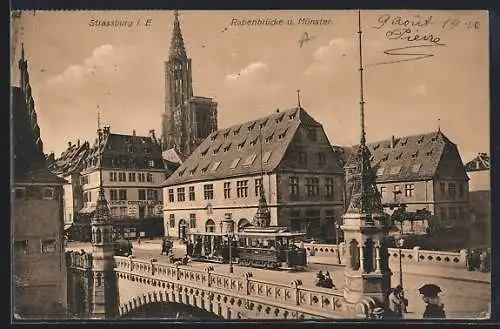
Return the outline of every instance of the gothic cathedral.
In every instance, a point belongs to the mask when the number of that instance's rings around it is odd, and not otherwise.
[[[175,10],[174,19],[174,25],[168,61],[165,64],[165,111],[162,122],[163,135],[162,146],[163,150],[174,149],[183,158],[188,157],[205,138],[212,132],[217,130],[217,103],[210,98],[193,96],[192,75],[191,59],[187,57],[177,12]]]

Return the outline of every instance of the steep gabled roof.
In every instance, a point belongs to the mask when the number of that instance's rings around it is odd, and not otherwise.
[[[167,180],[163,186],[167,186],[203,180],[219,179],[243,175],[259,174],[261,170],[261,151],[260,144],[262,140],[262,171],[267,172],[272,172],[278,167],[298,127],[302,124],[320,126],[304,109],[295,108],[282,112],[277,112],[268,116],[233,126],[211,133]]]
[[[89,146],[88,142],[83,142],[85,143],[79,144],[79,143],[69,146],[67,150],[63,152],[59,158],[52,161],[49,165],[49,170],[54,173],[58,175],[66,176],[75,173],[79,173],[83,168],[84,162],[87,157],[89,153]]]
[[[395,138],[367,144],[371,155],[370,161],[377,177],[377,182],[396,181],[405,181],[429,179],[433,178],[436,174],[440,161],[446,146],[455,146],[441,131],[429,133]],[[353,163],[352,157],[346,162],[346,167],[350,167]],[[358,146],[354,146],[353,148],[354,152]]]
[[[475,171],[479,171],[490,170],[490,157],[485,153],[479,153],[478,156],[473,159],[465,164],[466,171],[470,172]]]
[[[41,140],[39,127],[37,122],[33,99],[30,95],[25,94],[21,88],[12,87],[12,105],[13,131],[14,131],[12,144],[13,146],[13,161],[14,183],[35,183],[58,184],[64,184],[66,181],[49,172],[43,151],[43,144]],[[27,98],[30,104],[27,103]]]
[[[90,149],[87,159],[89,163],[86,164],[87,168],[94,168],[102,163],[103,168],[113,168],[132,169],[136,168],[161,169],[165,169],[161,152],[161,148],[156,139],[149,136],[143,136],[129,135],[110,133],[107,126],[102,133],[102,140],[99,142],[98,138]],[[154,166],[150,167],[148,163],[149,159],[154,161]]]

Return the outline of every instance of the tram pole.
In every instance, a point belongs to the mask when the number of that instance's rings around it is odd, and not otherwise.
[[[229,273],[233,273],[234,269],[233,271],[232,253],[232,247],[233,235],[230,233],[228,233],[228,237],[229,251]]]

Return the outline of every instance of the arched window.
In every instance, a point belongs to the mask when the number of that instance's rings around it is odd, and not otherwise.
[[[350,263],[350,267],[354,270],[358,270],[360,267],[360,257],[358,243],[355,239],[352,239],[349,245]]]
[[[205,231],[208,232],[215,232],[215,223],[212,219],[208,219],[205,224]]]
[[[237,227],[238,231],[239,231],[245,227],[249,225],[250,225],[250,223],[247,219],[243,218],[241,218],[238,222]]]
[[[96,243],[102,243],[102,237],[101,233],[102,234],[100,229],[99,227],[96,231]]]
[[[368,238],[365,243],[364,246],[363,250],[364,268],[365,272],[369,273],[370,272],[374,271],[374,257],[375,259],[374,252],[374,244],[372,239]]]

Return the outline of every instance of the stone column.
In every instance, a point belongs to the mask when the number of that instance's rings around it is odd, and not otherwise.
[[[211,250],[210,257],[213,257],[214,253],[214,241],[215,237],[214,236],[210,236],[211,246]]]
[[[373,246],[375,247],[376,259],[374,266],[375,266],[375,272],[377,273],[381,273],[382,266],[381,262],[380,253],[380,245],[381,244],[377,243]]]
[[[364,249],[361,243],[360,242],[359,251],[359,255],[360,267],[359,269],[361,273],[364,273],[365,269],[364,268],[364,254],[363,249]]]
[[[206,236],[202,235],[201,245],[202,245],[201,251],[201,255],[204,256],[205,256],[205,237]]]

